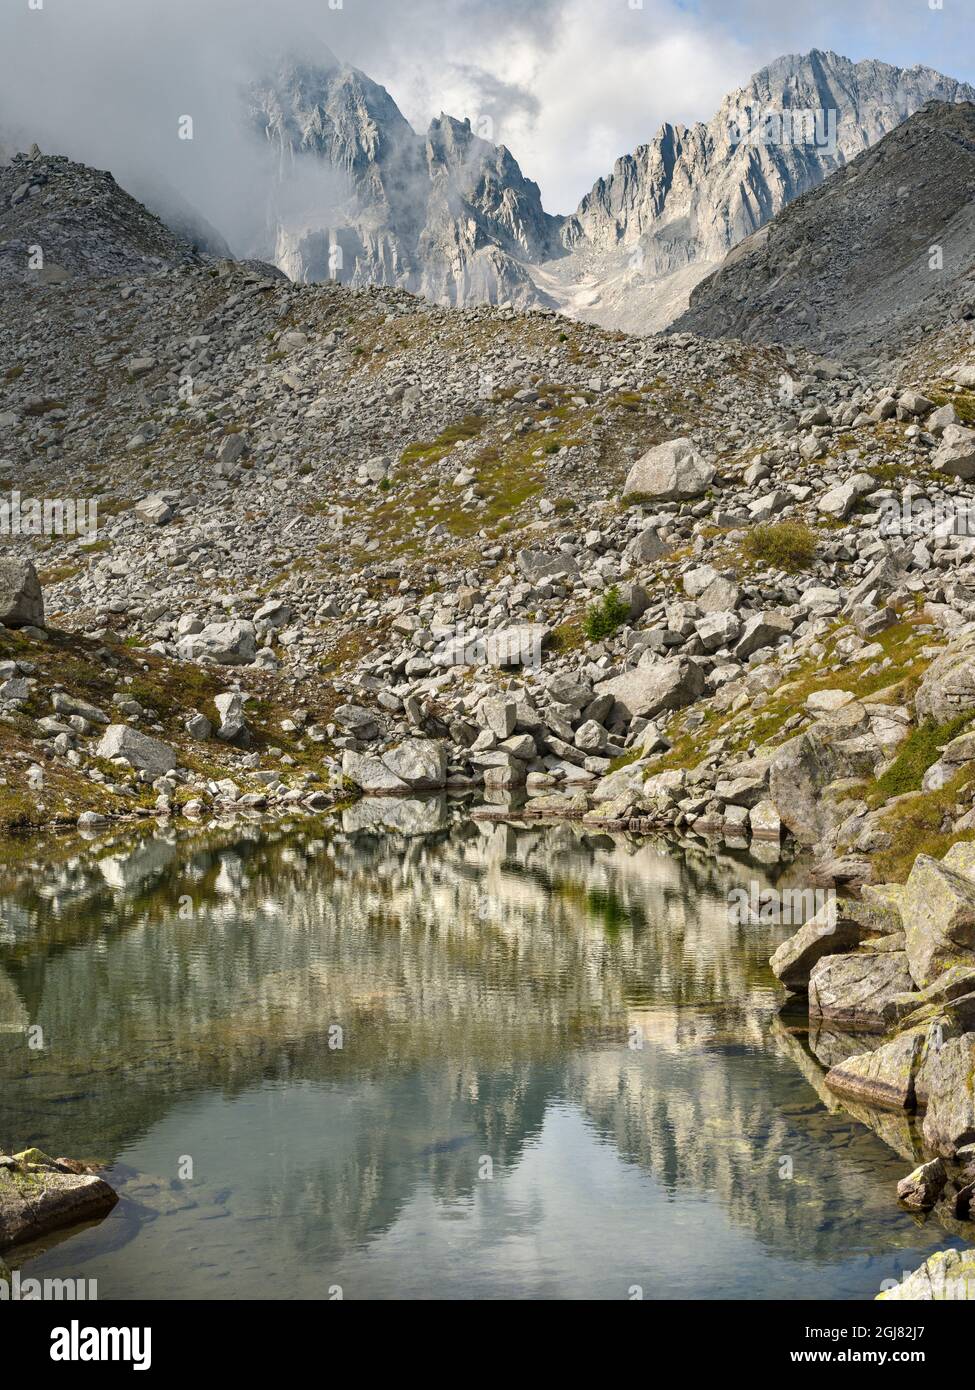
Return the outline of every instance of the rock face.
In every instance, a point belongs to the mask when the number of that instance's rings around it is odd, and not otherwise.
[[[0,1155],[0,1249],[33,1240],[52,1231],[103,1217],[112,1209],[118,1200],[114,1191],[102,1179],[63,1159],[53,1159],[33,1148],[13,1157]]]
[[[44,627],[44,607],[42,591],[33,562],[17,557],[0,557],[0,624],[13,628],[28,626]]]
[[[543,212],[538,187],[524,176],[509,151],[478,135],[469,123],[441,114],[422,137],[414,132],[387,91],[358,70],[330,59],[318,66],[287,60],[248,93],[248,118],[255,133],[270,147],[276,171],[267,236],[255,245],[253,254],[275,263],[296,282],[334,279],[355,286],[370,284],[396,285],[444,304],[489,303],[547,304],[550,298],[532,282],[525,266],[557,253],[560,220]]]
[[[735,247],[719,269],[692,292],[689,310],[673,323],[674,330],[763,342],[805,343],[826,351],[870,351],[891,337],[904,338],[927,319],[940,319],[968,292],[963,272],[975,251],[975,230],[967,210],[975,191],[975,105],[975,92],[967,87],[919,110],[875,146],[833,174],[823,185],[790,206]],[[958,257],[935,273],[917,274],[917,217],[923,218],[928,245],[955,244]],[[826,236],[845,249],[836,256],[819,255]],[[953,472],[968,468],[963,449]],[[911,198],[900,196],[904,186],[911,188]],[[950,445],[945,462],[954,462]]]
[[[633,465],[626,479],[623,495],[624,500],[649,499],[659,501],[692,499],[704,494],[715,475],[715,469],[706,462],[695,449],[689,439],[679,438],[652,447]]]
[[[108,759],[123,758],[134,768],[149,773],[154,777],[165,775],[177,766],[177,758],[172,748],[161,741],[146,735],[128,725],[114,724],[106,729],[96,751],[97,756]]]
[[[906,937],[906,951],[911,973],[916,984],[923,990],[933,984],[949,967],[971,965],[975,959],[975,881],[924,854],[917,856],[907,883],[902,908]]]

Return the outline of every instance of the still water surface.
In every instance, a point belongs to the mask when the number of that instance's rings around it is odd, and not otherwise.
[[[0,867],[0,1150],[28,1146],[106,1163],[123,1200],[105,1222],[10,1258],[25,1274],[96,1279],[103,1298],[350,1298],[611,1298],[721,1298],[869,1298],[939,1248],[962,1242],[896,1208],[893,1187],[909,1162],[830,1097],[796,1020],[784,1021],[766,959],[791,928],[730,923],[727,896],[736,885],[800,882],[794,869],[571,827],[481,824],[436,802],[362,803],[333,826],[230,824],[192,835],[171,829]],[[34,1025],[43,1029],[43,1049],[27,1045]]]

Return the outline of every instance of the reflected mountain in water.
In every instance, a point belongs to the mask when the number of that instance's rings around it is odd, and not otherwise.
[[[877,1254],[907,1270],[945,1239],[894,1208],[891,1191],[904,1163],[818,1089],[813,1057],[781,1021],[767,956],[790,928],[735,923],[726,905],[731,887],[798,883],[797,869],[581,828],[477,822],[443,800],[359,802],[338,820],[289,824],[229,823],[194,832],[174,826],[38,853],[0,871],[0,1147],[32,1145],[110,1164],[125,1199],[106,1223],[34,1261],[55,1270],[72,1260],[98,1268],[105,1292],[158,1293],[169,1261],[193,1296],[241,1294],[287,1270],[291,1297],[338,1270],[374,1297],[450,1291],[453,1278],[487,1298],[510,1289],[539,1296],[615,1296],[615,1265],[649,1261],[650,1296],[721,1296],[735,1277],[757,1298],[789,1286],[875,1291]],[[707,1271],[690,1258],[698,1223],[712,1252]],[[194,1182],[178,1179],[178,1159],[194,1157]],[[44,1048],[32,1049],[29,1030],[41,1026]]]

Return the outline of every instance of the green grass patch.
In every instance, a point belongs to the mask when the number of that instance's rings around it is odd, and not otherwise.
[[[791,521],[757,525],[748,534],[742,544],[742,553],[747,560],[772,568],[789,572],[799,572],[809,569],[815,557],[816,547],[816,534],[803,523]]]
[[[965,729],[971,721],[971,715],[966,713],[940,726],[929,720],[915,729],[903,743],[896,759],[871,789],[867,799],[875,808],[893,797],[920,790],[924,774],[938,759],[942,748]]]

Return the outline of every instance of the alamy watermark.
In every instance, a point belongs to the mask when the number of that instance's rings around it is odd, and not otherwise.
[[[66,498],[23,498],[19,490],[14,490],[7,496],[0,496],[0,536],[74,536],[92,539],[97,531],[97,499]]]
[[[753,879],[748,884],[731,889],[728,895],[728,913],[731,924],[801,926],[814,916],[825,914],[831,925],[836,923],[836,894],[834,889],[790,888],[780,890],[763,886]]]
[[[837,110],[833,108],[798,108],[768,109],[759,107],[746,109],[736,114],[729,123],[729,132],[732,145],[747,144],[755,146],[810,147],[822,152],[833,154],[837,148]]]
[[[98,1301],[97,1280],[90,1280],[70,1278],[47,1278],[22,1277],[20,1270],[13,1270],[9,1280],[0,1277],[0,1302],[53,1301]]]
[[[900,499],[888,498],[881,501],[878,508],[878,528],[880,536],[921,536],[925,537],[970,536],[975,535],[975,504],[969,500],[939,497],[932,500],[922,495],[908,495]]]

